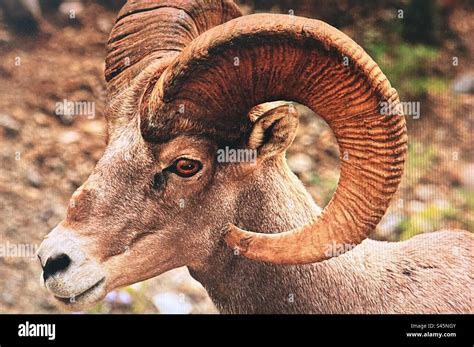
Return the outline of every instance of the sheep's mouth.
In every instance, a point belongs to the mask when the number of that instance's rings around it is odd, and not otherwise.
[[[93,285],[78,295],[69,297],[61,297],[54,295],[55,299],[62,303],[68,306],[73,306],[77,304],[93,303],[99,301],[101,297],[105,296],[104,291],[105,277],[104,277],[98,281]]]

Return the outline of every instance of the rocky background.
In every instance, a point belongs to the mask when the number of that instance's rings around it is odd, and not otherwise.
[[[105,123],[103,116],[104,100],[104,47],[122,1],[0,0],[0,244],[39,244],[44,236],[63,218],[69,197],[88,176],[104,149]],[[472,2],[457,0],[420,1],[416,0],[371,2],[350,0],[292,1],[241,0],[245,12],[279,12],[321,19],[339,28],[364,47],[378,63],[405,101],[420,104],[420,114],[407,116],[409,131],[409,155],[403,182],[389,210],[372,237],[383,240],[403,240],[417,234],[447,228],[474,230],[474,116],[474,12]],[[184,268],[171,271],[156,278],[110,293],[105,300],[87,312],[114,313],[217,313],[200,283],[193,280]],[[298,136],[288,155],[289,165],[303,181],[319,205],[324,206],[334,192],[338,179],[338,149],[330,128],[307,109],[300,107],[301,119]],[[61,311],[39,283],[40,269],[35,257],[0,257],[0,313],[51,313]],[[65,100],[94,102],[95,117],[58,115],[56,104]]]

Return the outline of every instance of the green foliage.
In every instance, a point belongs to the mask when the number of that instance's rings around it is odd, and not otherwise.
[[[434,164],[438,157],[438,152],[434,146],[425,144],[421,142],[415,141],[410,141],[408,147],[408,152],[407,159],[405,165],[405,170],[408,174],[411,180],[410,184],[414,185],[417,184],[420,179],[428,173],[430,172]]]
[[[423,210],[417,213],[411,215],[402,220],[399,228],[403,231],[400,237],[400,240],[406,240],[418,234],[439,230],[448,221],[456,218],[456,210],[449,205],[445,206],[432,203],[433,204],[427,204]]]
[[[474,192],[470,190],[465,190],[459,189],[458,192],[460,193],[463,198],[467,208],[472,211],[474,211]]]
[[[405,16],[403,21],[399,21],[403,23],[402,37],[406,40],[411,42],[428,43],[435,43],[439,41],[440,21],[441,21],[439,4],[435,1],[419,0],[412,0],[408,2],[405,11]]]
[[[427,45],[419,44],[409,44],[402,42],[393,45],[389,45],[383,42],[377,41],[377,37],[368,38],[364,46],[370,54],[379,65],[392,84],[399,92],[403,98],[417,98],[425,96],[429,92],[442,92],[448,90],[449,81],[444,77],[438,76],[429,70],[435,61],[441,57],[438,49]]]
[[[458,215],[459,213],[458,219],[465,222],[463,228],[474,232],[474,213],[471,211],[474,211],[474,191],[460,188],[455,191],[460,198],[462,203],[463,207],[462,209],[458,209]]]
[[[337,187],[338,180],[338,176],[331,177],[321,176],[313,171],[310,175],[309,181],[308,183],[312,186],[317,187],[320,192],[322,206],[326,206],[334,194]]]
[[[321,179],[318,173],[314,172],[311,172],[309,182],[310,185],[318,187],[321,183]]]

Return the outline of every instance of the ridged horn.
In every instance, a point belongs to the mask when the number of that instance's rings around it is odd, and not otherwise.
[[[118,14],[115,25],[110,34],[106,49],[106,59],[105,78],[107,82],[107,95],[110,104],[116,96],[122,95],[125,88],[131,85],[136,77],[142,76],[145,69],[147,77],[152,70],[152,79],[157,79],[172,59],[176,57],[193,39],[209,29],[241,15],[240,9],[230,0],[160,0],[136,1],[130,0],[123,7]],[[116,109],[108,113],[108,121],[117,114]]]
[[[141,127],[143,136],[150,140],[187,132],[210,133],[219,138],[231,139],[240,136],[248,121],[247,113],[253,106],[266,102],[280,100],[294,101],[308,106],[326,121],[336,136],[341,154],[340,178],[336,192],[320,217],[312,223],[298,229],[276,234],[256,233],[243,230],[231,224],[225,238],[229,246],[239,248],[242,255],[255,260],[284,264],[298,264],[322,261],[336,255],[329,251],[334,244],[357,245],[373,231],[385,212],[400,182],[407,148],[406,124],[399,108],[398,95],[380,69],[364,50],[343,33],[321,21],[284,15],[256,14],[235,19],[208,31],[191,42],[165,70],[142,107]],[[381,102],[388,102],[397,113],[382,114]]]

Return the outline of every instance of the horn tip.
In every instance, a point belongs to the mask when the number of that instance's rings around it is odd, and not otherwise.
[[[224,239],[228,246],[239,254],[243,254],[247,253],[248,249],[253,238],[250,233],[237,227],[229,222],[226,227],[227,231],[225,234]]]

